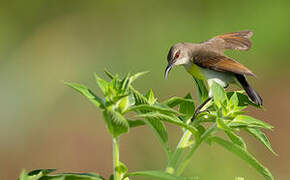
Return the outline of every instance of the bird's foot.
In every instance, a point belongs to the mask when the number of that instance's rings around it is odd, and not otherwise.
[[[210,113],[210,111],[206,109],[206,110],[201,111],[199,110],[194,112],[194,114],[191,119],[192,122],[195,120],[198,115],[204,112]]]
[[[197,116],[199,114],[202,112],[209,112],[206,110],[201,111],[204,106],[213,98],[210,97],[208,98],[201,104],[196,108],[193,116],[191,119],[192,122]]]

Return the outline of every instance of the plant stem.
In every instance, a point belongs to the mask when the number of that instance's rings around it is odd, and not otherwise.
[[[119,137],[114,137],[113,140],[113,168],[114,180],[121,180],[122,178],[122,174],[118,171],[120,170],[118,170],[120,166],[119,155]]]
[[[215,131],[217,127],[216,128],[216,123],[213,124],[213,125],[206,130],[203,134],[200,139],[195,142],[191,149],[185,157],[183,162],[180,165],[176,171],[176,175],[181,175],[183,172],[185,168],[188,164],[190,161],[192,156],[201,143],[210,135]]]
[[[178,162],[184,151],[184,150],[188,145],[190,138],[192,134],[189,130],[186,130],[183,135],[178,144],[175,150],[171,156],[170,157],[168,164],[166,168],[166,172],[172,174],[174,174],[178,166]]]

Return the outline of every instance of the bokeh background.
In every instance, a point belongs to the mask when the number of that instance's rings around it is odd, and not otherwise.
[[[111,141],[98,110],[85,99],[72,90],[64,86],[63,81],[72,81],[86,84],[100,94],[93,77],[94,71],[104,78],[103,71],[104,67],[115,73],[124,74],[129,71],[134,72],[147,70],[151,72],[135,83],[135,87],[144,93],[151,87],[160,101],[173,96],[184,96],[188,91],[195,97],[195,91],[191,77],[181,67],[173,68],[168,80],[163,80],[163,74],[166,63],[166,55],[171,45],[180,41],[199,42],[221,33],[250,29],[254,31],[252,50],[245,52],[227,52],[227,54],[247,66],[257,74],[257,79],[250,78],[250,81],[264,99],[266,112],[250,108],[248,113],[275,126],[274,131],[267,133],[272,144],[279,156],[275,157],[264,147],[249,136],[244,136],[249,143],[248,148],[261,162],[270,169],[276,179],[283,180],[290,179],[289,133],[290,68],[289,33],[290,1],[274,1],[270,0],[258,1],[234,1],[198,0],[186,1],[148,0],[144,1],[128,0],[119,1],[115,0],[102,1],[98,0],[22,0],[8,1],[2,0],[0,9],[0,180],[15,180],[23,168],[29,170],[39,168],[56,168],[61,172],[97,172],[106,177],[111,174],[112,162]],[[215,145],[211,147],[205,144],[196,153],[192,162],[185,174],[198,176],[205,180],[232,180],[236,176],[242,176],[249,180],[260,180],[264,179],[245,163],[225,150]],[[157,141],[148,128],[135,128],[127,135],[121,137],[121,160],[125,162],[130,170],[165,169],[166,159]],[[182,133],[172,126],[168,126],[170,144],[174,145]]]

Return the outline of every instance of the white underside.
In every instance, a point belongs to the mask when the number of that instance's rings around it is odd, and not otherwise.
[[[235,78],[234,74],[225,72],[220,72],[204,68],[200,67],[198,67],[198,68],[200,72],[204,77],[205,81],[206,80],[209,87],[209,90],[213,82],[215,82],[219,84],[223,87],[225,88],[230,84],[235,84],[239,86],[239,82],[238,84],[236,77]],[[184,66],[186,69],[191,67],[192,64],[190,63],[186,64],[184,64]],[[209,91],[209,97],[212,97],[212,93],[213,92]]]
[[[205,77],[205,78],[207,81],[209,86],[214,82],[218,83],[219,84],[223,87],[227,87],[228,85],[236,82],[235,77],[232,73],[220,72],[208,69],[202,68],[200,68],[200,70]]]
[[[225,88],[230,84],[236,84],[236,79],[234,75],[232,73],[220,72],[208,69],[202,68],[200,68],[200,70],[203,74],[204,75],[206,80],[207,80],[208,86],[211,87],[212,83],[215,82],[219,84],[220,85]],[[212,97],[212,93],[213,92],[209,91],[209,97]]]

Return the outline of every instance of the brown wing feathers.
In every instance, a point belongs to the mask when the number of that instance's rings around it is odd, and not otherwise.
[[[222,51],[226,49],[237,50],[247,50],[251,47],[251,43],[249,39],[254,33],[251,31],[242,31],[238,32],[235,32],[219,35],[203,43],[202,42],[202,47],[199,51],[194,57],[194,63],[202,67],[218,71],[225,72],[230,72],[243,75],[247,75],[256,76],[251,71],[241,64],[223,55]]]
[[[210,69],[223,72],[230,72],[243,75],[248,75],[255,76],[255,74],[251,72],[251,71],[241,64],[227,57],[221,55],[215,54],[217,55],[212,54],[204,55],[206,54],[202,55],[199,55],[195,56],[194,61],[194,63],[201,67]]]
[[[242,50],[242,51],[250,49],[251,45],[251,41],[249,40],[253,33],[252,31],[242,31],[238,32],[235,32],[219,35],[207,41],[206,43],[209,43],[215,48],[223,50],[227,49],[232,50]]]

